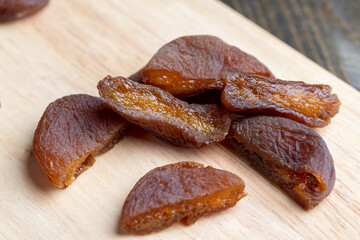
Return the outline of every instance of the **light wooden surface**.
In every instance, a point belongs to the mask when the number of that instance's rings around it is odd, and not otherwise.
[[[187,0],[181,1],[167,1],[163,0],[145,1],[128,0],[124,1],[74,0],[70,1],[51,1],[50,5],[40,13],[24,20],[0,26],[0,239],[136,239],[137,237],[121,234],[118,229],[121,210],[124,200],[136,181],[151,169],[170,163],[187,160],[195,161],[234,172],[244,179],[249,196],[243,199],[233,208],[219,214],[202,218],[192,226],[186,227],[178,223],[163,231],[140,238],[148,239],[360,239],[360,165],[359,161],[360,151],[360,93],[218,1]],[[164,144],[148,133],[134,130],[110,151],[97,157],[95,165],[79,177],[73,185],[62,191],[52,186],[36,161],[32,152],[32,139],[35,128],[46,106],[57,98],[74,93],[86,93],[97,95],[96,83],[108,74],[128,76],[144,65],[160,46],[177,37],[190,34],[213,34],[259,58],[280,78],[330,84],[342,101],[341,111],[333,120],[331,125],[318,131],[326,141],[335,161],[337,180],[332,194],[312,211],[305,211],[280,190],[258,174],[232,150],[222,143],[198,149],[187,149]]]

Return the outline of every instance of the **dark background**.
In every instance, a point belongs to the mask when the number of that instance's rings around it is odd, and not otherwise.
[[[360,0],[221,0],[239,12],[246,17],[285,42],[351,85],[360,90]]]

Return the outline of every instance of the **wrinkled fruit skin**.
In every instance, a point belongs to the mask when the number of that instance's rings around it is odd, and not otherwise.
[[[25,17],[34,13],[38,11],[44,7],[48,4],[49,0],[0,0],[0,22],[3,22],[17,19]]]
[[[181,221],[187,225],[192,224],[200,217],[208,214],[221,211],[234,206],[242,198],[247,194],[244,191],[245,186],[242,180],[237,176],[229,172],[209,167],[205,167],[201,164],[190,162],[181,162],[153,169],[139,180],[129,194],[123,206],[121,218],[121,226],[125,232],[137,234],[146,234],[164,229],[176,222]]]
[[[279,186],[286,192],[300,205],[306,209],[311,209],[320,203],[332,191],[335,181],[335,173],[333,159],[322,137],[312,129],[306,126],[286,118],[265,116],[241,118],[233,122],[230,129],[229,137],[232,138],[234,146],[244,155],[257,170]]]
[[[141,69],[135,73],[129,76],[128,79],[129,79],[138,83],[143,83],[142,73],[143,69],[143,68]]]
[[[327,85],[313,84],[309,84],[299,81],[285,81],[277,79],[266,78],[259,76],[252,76],[240,73],[229,75],[226,79],[226,86],[223,91],[221,97],[221,101],[226,110],[244,115],[264,115],[279,116],[288,118],[304,124],[310,127],[324,127],[330,123],[330,119],[339,112],[340,102],[336,94],[331,94],[331,87]]]
[[[185,99],[191,96],[213,89],[222,90],[225,85],[224,79],[226,75],[232,72],[243,72],[261,75],[268,77],[274,77],[269,69],[254,57],[233,46],[227,44],[217,37],[206,35],[200,35],[196,36],[187,36],[176,39],[160,48],[145,67],[142,73],[144,83],[162,88],[178,98]]]
[[[216,105],[207,105],[189,104],[174,97],[162,89],[152,86],[137,83],[122,77],[113,78],[109,76],[98,83],[99,94],[105,103],[116,112],[129,121],[142,127],[150,131],[163,140],[172,144],[189,147],[200,147],[212,143],[221,141],[226,137],[231,121],[227,112]]]
[[[93,165],[95,161],[93,155],[104,149],[109,149],[122,135],[128,125],[128,122],[109,109],[99,98],[83,94],[65,96],[57,100],[49,105],[45,111],[36,129],[33,142],[33,147],[36,158],[51,181],[56,187],[63,188],[69,186],[81,173]]]

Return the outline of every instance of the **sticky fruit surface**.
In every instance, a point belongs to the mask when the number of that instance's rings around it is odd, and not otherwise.
[[[176,145],[191,147],[200,147],[215,142],[221,141],[226,137],[231,121],[227,112],[215,104],[209,105],[189,104],[176,98],[162,89],[150,85],[140,84],[122,77],[113,78],[109,76],[99,82],[98,87],[100,95],[106,104],[130,122],[138,125],[150,131],[163,140]]]
[[[253,76],[241,73],[229,75],[226,79],[226,86],[223,91],[221,97],[221,101],[223,105],[228,111],[238,113],[244,115],[264,115],[279,116],[288,118],[304,124],[310,127],[323,127],[329,124],[331,118],[339,112],[340,101],[336,94],[331,94],[331,87],[327,85],[315,84],[309,84],[299,81],[287,81],[276,79],[272,79],[259,76]]]
[[[210,167],[205,167],[201,164],[190,162],[180,162],[153,169],[139,180],[129,194],[123,206],[121,218],[121,225],[124,231],[137,234],[145,234],[161,230],[171,225],[176,222],[181,221],[186,225],[193,224],[200,217],[211,213],[218,212],[233,206],[242,198],[246,195],[244,191],[245,186],[241,178],[232,173]]]
[[[325,142],[319,134],[309,127],[286,118],[266,116],[251,117],[241,118],[233,122],[230,129],[229,136],[233,141],[235,147],[249,160],[251,165],[290,195],[296,202],[306,209],[312,208],[319,204],[332,191],[335,181],[335,171],[332,157]]]
[[[268,77],[274,77],[269,69],[254,57],[233,46],[227,44],[217,37],[206,35],[199,35],[195,36],[187,36],[176,39],[160,48],[145,67],[142,73],[144,83],[157,86],[182,99],[213,89],[222,90],[225,85],[224,79],[226,75],[232,72],[241,72],[252,73]]]
[[[128,122],[108,108],[99,98],[83,94],[64,96],[50,104],[46,109],[36,129],[33,141],[33,147],[36,158],[51,181],[56,186],[62,188],[68,186],[84,171],[93,165],[95,161],[93,155],[104,149],[109,149],[119,138],[127,128]]]

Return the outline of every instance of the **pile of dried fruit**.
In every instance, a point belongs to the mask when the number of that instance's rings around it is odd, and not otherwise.
[[[160,139],[170,144],[188,147],[199,147],[221,141],[228,137],[234,145],[249,161],[251,165],[286,192],[305,209],[313,208],[329,195],[335,183],[335,173],[333,160],[324,140],[310,127],[325,127],[339,110],[340,101],[328,85],[316,85],[276,79],[267,67],[252,56],[212,36],[189,36],[176,39],[161,48],[143,69],[129,78],[108,76],[98,83],[100,98],[83,95],[66,96],[50,104],[39,122],[34,138],[34,151],[37,159],[53,184],[61,188],[69,186],[84,171],[95,162],[93,155],[100,151],[108,150],[125,132],[130,122],[150,131]],[[243,181],[232,173],[190,162],[181,162],[154,169],[140,179],[128,196],[122,209],[121,226],[127,233],[144,234],[163,229],[178,221],[188,224],[194,223],[201,216],[226,209],[235,205],[245,194]],[[236,120],[231,121],[230,114],[240,114]]]

